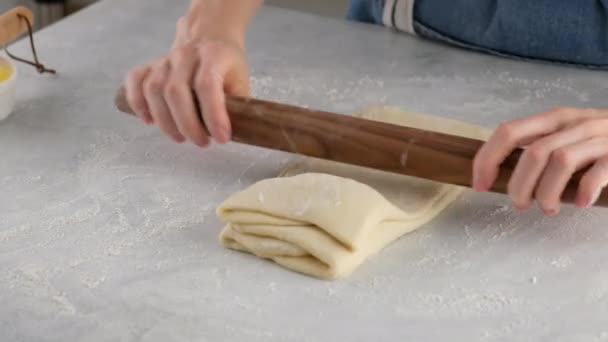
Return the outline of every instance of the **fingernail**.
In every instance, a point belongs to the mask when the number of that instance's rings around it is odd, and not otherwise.
[[[208,146],[209,144],[209,142],[207,141],[195,141],[194,144],[198,146],[203,148]]]
[[[222,127],[220,130],[220,140],[219,142],[223,144],[229,142],[229,141],[231,137],[231,133],[230,129],[226,127]]]
[[[557,214],[558,212],[558,210],[554,209],[545,209],[547,210],[543,210],[544,214],[549,216],[553,216]]]
[[[141,117],[142,121],[146,124],[150,124],[152,123],[152,119],[150,114],[148,112],[144,112]]]
[[[588,204],[588,201],[585,196],[581,195],[582,194],[577,194],[574,202],[575,206],[579,208],[586,208]]]
[[[585,205],[587,208],[592,206],[599,198],[603,189],[604,188],[598,188],[594,193],[589,199]]]
[[[523,212],[527,210],[528,210],[529,206],[530,205],[524,205],[514,204],[514,208],[519,212]]]
[[[473,189],[478,192],[483,192],[487,191],[487,187],[485,185],[482,177],[476,173],[475,173],[473,177]]]

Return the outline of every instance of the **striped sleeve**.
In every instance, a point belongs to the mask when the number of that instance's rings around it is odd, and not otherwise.
[[[416,34],[413,27],[413,13],[415,0],[386,0],[383,10],[382,20],[384,25],[398,30],[412,34]]]

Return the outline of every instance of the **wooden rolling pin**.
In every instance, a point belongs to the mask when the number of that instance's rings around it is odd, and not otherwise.
[[[226,103],[232,126],[232,140],[237,142],[380,170],[417,177],[450,184],[471,187],[472,177],[472,162],[483,141],[374,121],[251,98],[242,98],[227,96]],[[501,166],[499,176],[491,191],[506,194],[508,181],[522,151],[518,149],[511,154]],[[582,172],[578,172],[570,181],[563,194],[563,201],[571,203],[574,199],[580,177]],[[116,106],[122,112],[134,114],[125,97],[125,89],[121,88],[116,97]],[[608,192],[604,191],[595,205],[608,207]]]
[[[26,17],[33,26],[34,23],[34,17],[32,12],[27,7],[16,7],[0,15],[0,46],[8,44],[26,32],[28,29],[27,22],[20,17]]]

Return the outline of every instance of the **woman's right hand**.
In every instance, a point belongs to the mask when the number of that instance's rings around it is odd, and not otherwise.
[[[169,53],[152,63],[134,68],[129,72],[125,82],[126,93],[129,104],[139,118],[147,124],[155,124],[166,134],[176,142],[183,142],[188,140],[201,147],[207,146],[210,140],[199,117],[196,102],[200,103],[204,124],[215,141],[219,143],[227,143],[231,136],[231,126],[225,104],[225,95],[249,96],[249,74],[243,44],[237,39],[215,35],[189,38],[185,21],[179,20],[177,32],[177,38]]]

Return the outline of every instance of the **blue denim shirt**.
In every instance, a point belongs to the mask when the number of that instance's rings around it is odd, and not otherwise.
[[[416,0],[412,14],[413,26],[416,34],[450,44],[479,51],[516,58],[541,60],[562,63],[568,63],[597,68],[608,68],[608,0]],[[382,17],[386,5],[394,5],[402,0],[352,0],[347,15],[348,19],[383,25]]]

